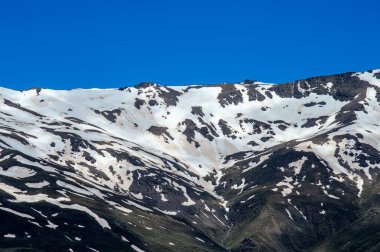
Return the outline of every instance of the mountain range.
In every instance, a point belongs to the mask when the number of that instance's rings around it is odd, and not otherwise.
[[[211,85],[165,86],[146,82],[134,86],[115,89],[90,89],[56,90],[34,88],[21,91],[0,88],[0,248],[5,251],[353,251],[380,251],[380,69],[316,77],[280,84],[271,84],[247,80],[242,82]]]

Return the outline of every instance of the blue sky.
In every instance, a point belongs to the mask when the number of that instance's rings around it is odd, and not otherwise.
[[[347,1],[331,0],[290,0],[286,1],[262,0],[200,0],[162,1],[66,0],[0,0],[0,86],[18,89],[37,87],[64,89],[98,87],[118,87],[136,84],[143,81],[150,81],[162,84],[173,85],[233,82],[249,79],[279,83],[319,75],[380,68],[380,23],[379,19],[380,1],[375,0]]]

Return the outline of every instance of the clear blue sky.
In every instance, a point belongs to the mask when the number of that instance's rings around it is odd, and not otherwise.
[[[376,0],[276,0],[179,0],[175,1],[111,0],[0,0],[0,86],[21,89],[32,87],[58,88],[119,87],[147,81],[170,85],[232,82],[250,79],[268,82],[283,82],[318,75],[380,68],[380,1]]]

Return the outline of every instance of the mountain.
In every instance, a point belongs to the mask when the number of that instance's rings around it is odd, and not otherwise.
[[[90,89],[60,90],[34,89],[19,91],[0,88],[0,247],[5,251],[380,251],[380,70],[372,71],[317,77],[277,85],[251,81],[233,84],[178,86],[171,87],[148,83],[117,89]]]

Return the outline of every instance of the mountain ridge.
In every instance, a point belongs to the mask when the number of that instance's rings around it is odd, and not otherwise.
[[[167,84],[162,84],[157,82],[151,81],[142,81],[138,83],[120,87],[106,88],[100,88],[96,87],[90,88],[80,88],[65,89],[51,88],[47,88],[36,86],[34,86],[20,90],[6,87],[0,87],[6,89],[23,92],[24,91],[34,90],[38,91],[43,89],[50,90],[64,91],[81,90],[93,90],[91,89],[100,90],[106,90],[115,89],[124,90],[128,88],[135,88],[140,86],[149,85],[155,85],[164,87],[193,86],[211,86],[241,84],[272,84],[279,85],[291,83],[299,81],[302,81],[315,78],[322,78],[332,76],[348,74],[363,73],[368,72],[370,73],[374,71],[378,71],[380,68],[373,68],[375,69],[366,70],[361,72],[349,71],[338,74],[325,74],[309,77],[299,78],[299,79],[282,82],[263,82],[262,80],[258,80],[246,79],[242,81],[232,82],[209,83],[203,84],[192,83],[186,84],[187,83],[177,85]]]
[[[375,220],[379,201],[378,190],[380,156],[379,149],[380,136],[376,131],[380,108],[380,70],[309,78],[282,84],[245,83],[190,86],[162,86],[149,83],[118,89],[89,89],[61,90],[35,89],[24,91],[0,89],[0,165],[0,214],[18,225],[4,225],[0,230],[1,248],[29,247],[38,250],[116,251],[120,250],[175,251],[182,249],[190,251],[279,251],[374,249],[378,243],[375,237],[369,242],[362,239],[356,240],[347,229],[337,244],[327,238],[350,226],[366,231],[362,219],[365,215]]]

